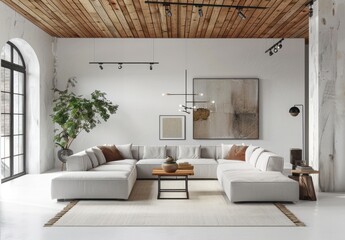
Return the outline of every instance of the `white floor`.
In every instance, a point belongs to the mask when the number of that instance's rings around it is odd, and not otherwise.
[[[28,239],[33,240],[61,240],[80,239],[87,240],[91,239],[104,240],[132,240],[130,239],[141,240],[168,240],[172,239],[209,240],[213,239],[222,240],[237,239],[244,240],[249,239],[282,240],[301,239],[326,240],[324,239],[337,240],[343,240],[345,235],[345,194],[329,193],[318,193],[318,202],[301,201],[293,205],[288,205],[288,208],[304,222],[308,227],[207,227],[203,228],[199,227],[158,227],[154,228],[150,227],[95,227],[91,228],[59,227],[42,227],[46,222],[67,204],[55,201],[50,199],[50,179],[58,173],[47,173],[39,175],[28,175],[1,185],[0,204],[0,240],[24,240]]]

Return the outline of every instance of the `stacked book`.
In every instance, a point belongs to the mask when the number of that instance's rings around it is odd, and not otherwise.
[[[185,170],[193,170],[194,168],[194,166],[187,162],[182,162],[184,163],[179,163],[178,165],[178,169]]]
[[[314,169],[310,166],[296,166],[296,170],[307,171],[313,171]]]

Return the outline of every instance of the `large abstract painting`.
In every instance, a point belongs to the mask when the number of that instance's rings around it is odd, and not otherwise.
[[[196,95],[194,97],[194,104],[196,108],[193,112],[193,139],[259,139],[259,79],[245,78],[195,78],[193,82],[193,90]],[[195,93],[203,93],[202,97]]]

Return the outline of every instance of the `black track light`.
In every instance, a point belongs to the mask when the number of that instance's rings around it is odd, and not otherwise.
[[[283,46],[282,47],[282,43],[284,39],[283,37],[282,39],[275,43],[275,44],[265,51],[265,53],[266,53],[270,54],[268,55],[271,56],[276,53],[278,53],[278,52]]]
[[[199,17],[203,17],[203,13],[202,8],[200,5],[198,11]]]
[[[153,65],[154,64],[150,63],[150,70],[153,70]]]
[[[171,17],[172,17],[172,13],[168,6],[167,5],[165,9],[166,15],[166,16]]]
[[[118,69],[122,69],[122,63],[119,63],[118,65]]]
[[[243,20],[247,19],[246,18],[246,17],[242,11],[242,9],[238,9],[238,16]]]
[[[101,63],[100,62],[99,67],[102,71],[104,68],[103,67],[103,63]]]

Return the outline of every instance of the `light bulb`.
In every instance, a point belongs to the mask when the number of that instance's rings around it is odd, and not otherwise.
[[[162,96],[166,96],[166,93],[162,93]]]
[[[214,99],[213,101],[211,101],[212,104],[216,104],[215,103]]]
[[[181,104],[178,106],[181,108],[184,106]]]
[[[191,107],[194,109],[196,109],[196,106]]]
[[[199,96],[204,96],[204,93],[199,93]]]

